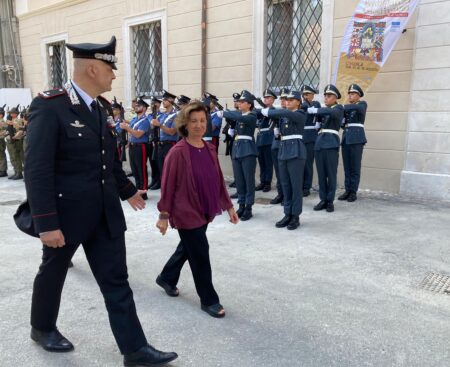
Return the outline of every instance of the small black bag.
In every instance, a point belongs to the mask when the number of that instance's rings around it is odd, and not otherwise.
[[[34,225],[28,200],[26,200],[20,204],[16,212],[13,217],[16,225],[18,229],[27,234],[31,236],[39,238],[39,235],[35,231]]]

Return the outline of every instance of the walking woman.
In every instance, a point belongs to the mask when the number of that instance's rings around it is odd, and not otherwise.
[[[272,118],[284,119],[280,123],[280,129],[281,139],[278,158],[279,172],[284,201],[284,217],[276,223],[276,227],[281,228],[286,227],[290,230],[294,230],[300,226],[300,222],[299,217],[302,212],[303,200],[303,178],[306,155],[306,149],[302,141],[306,116],[304,112],[301,108],[301,94],[297,91],[291,91],[287,96],[286,109],[272,109],[266,108],[261,110],[262,115]]]
[[[156,225],[162,234],[166,233],[169,223],[178,230],[180,242],[176,250],[164,267],[161,273],[156,279],[156,283],[164,289],[169,296],[175,297],[179,295],[179,291],[176,286],[184,263],[188,261],[193,275],[195,286],[201,302],[201,309],[214,317],[220,318],[225,316],[225,312],[221,304],[212,282],[212,274],[209,253],[209,247],[206,231],[209,223],[213,220],[215,216],[226,210],[232,223],[236,224],[239,220],[228,195],[216,152],[214,146],[201,140],[206,130],[207,118],[207,111],[204,105],[199,101],[193,101],[180,111],[176,121],[176,127],[179,134],[182,138],[170,151],[165,160],[162,174],[161,197],[158,206],[160,213]]]
[[[232,152],[232,163],[238,196],[238,201],[239,207],[237,214],[242,221],[248,221],[252,216],[252,208],[255,198],[255,178],[257,150],[254,137],[257,119],[257,113],[253,111],[255,98],[248,90],[242,90],[238,103],[239,111],[218,111],[217,114],[222,117],[236,121],[236,125],[235,130],[229,129],[228,133],[232,136],[236,134]]]

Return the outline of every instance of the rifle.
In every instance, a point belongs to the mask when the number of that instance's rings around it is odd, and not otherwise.
[[[8,137],[8,142],[12,144],[14,143],[13,137],[15,136],[16,132],[16,131],[13,125],[8,123],[7,124],[6,129],[7,133],[4,137]],[[7,121],[11,121],[12,123],[12,117],[8,110],[8,113],[6,119]]]
[[[127,161],[126,154],[126,146],[128,142],[127,133],[126,131],[122,129],[121,132],[120,144],[122,147],[121,151],[121,155],[120,159],[122,162]],[[121,122],[124,121],[125,117],[125,111],[121,101],[120,106],[120,120]]]
[[[267,107],[260,97],[259,97],[255,99],[261,107],[265,108]]]
[[[154,126],[152,124],[151,138],[152,136],[152,142],[158,142],[159,140],[160,127]],[[152,113],[152,119],[157,119],[157,113],[158,113],[156,104],[152,103],[151,105]]]

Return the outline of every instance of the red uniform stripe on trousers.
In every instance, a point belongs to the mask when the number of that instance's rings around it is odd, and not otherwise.
[[[146,148],[145,144],[141,144],[142,152],[142,166],[143,182],[143,186],[142,190],[147,190],[148,182],[147,171],[147,164],[146,166],[147,161],[147,157]]]

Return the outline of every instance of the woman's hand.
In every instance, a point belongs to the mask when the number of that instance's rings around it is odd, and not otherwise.
[[[165,235],[168,227],[168,220],[166,219],[158,219],[156,225],[156,226],[159,230],[162,235]]]
[[[233,207],[232,206],[229,210],[228,208],[228,213],[230,218],[230,222],[234,224],[237,224],[239,222],[239,218]]]

